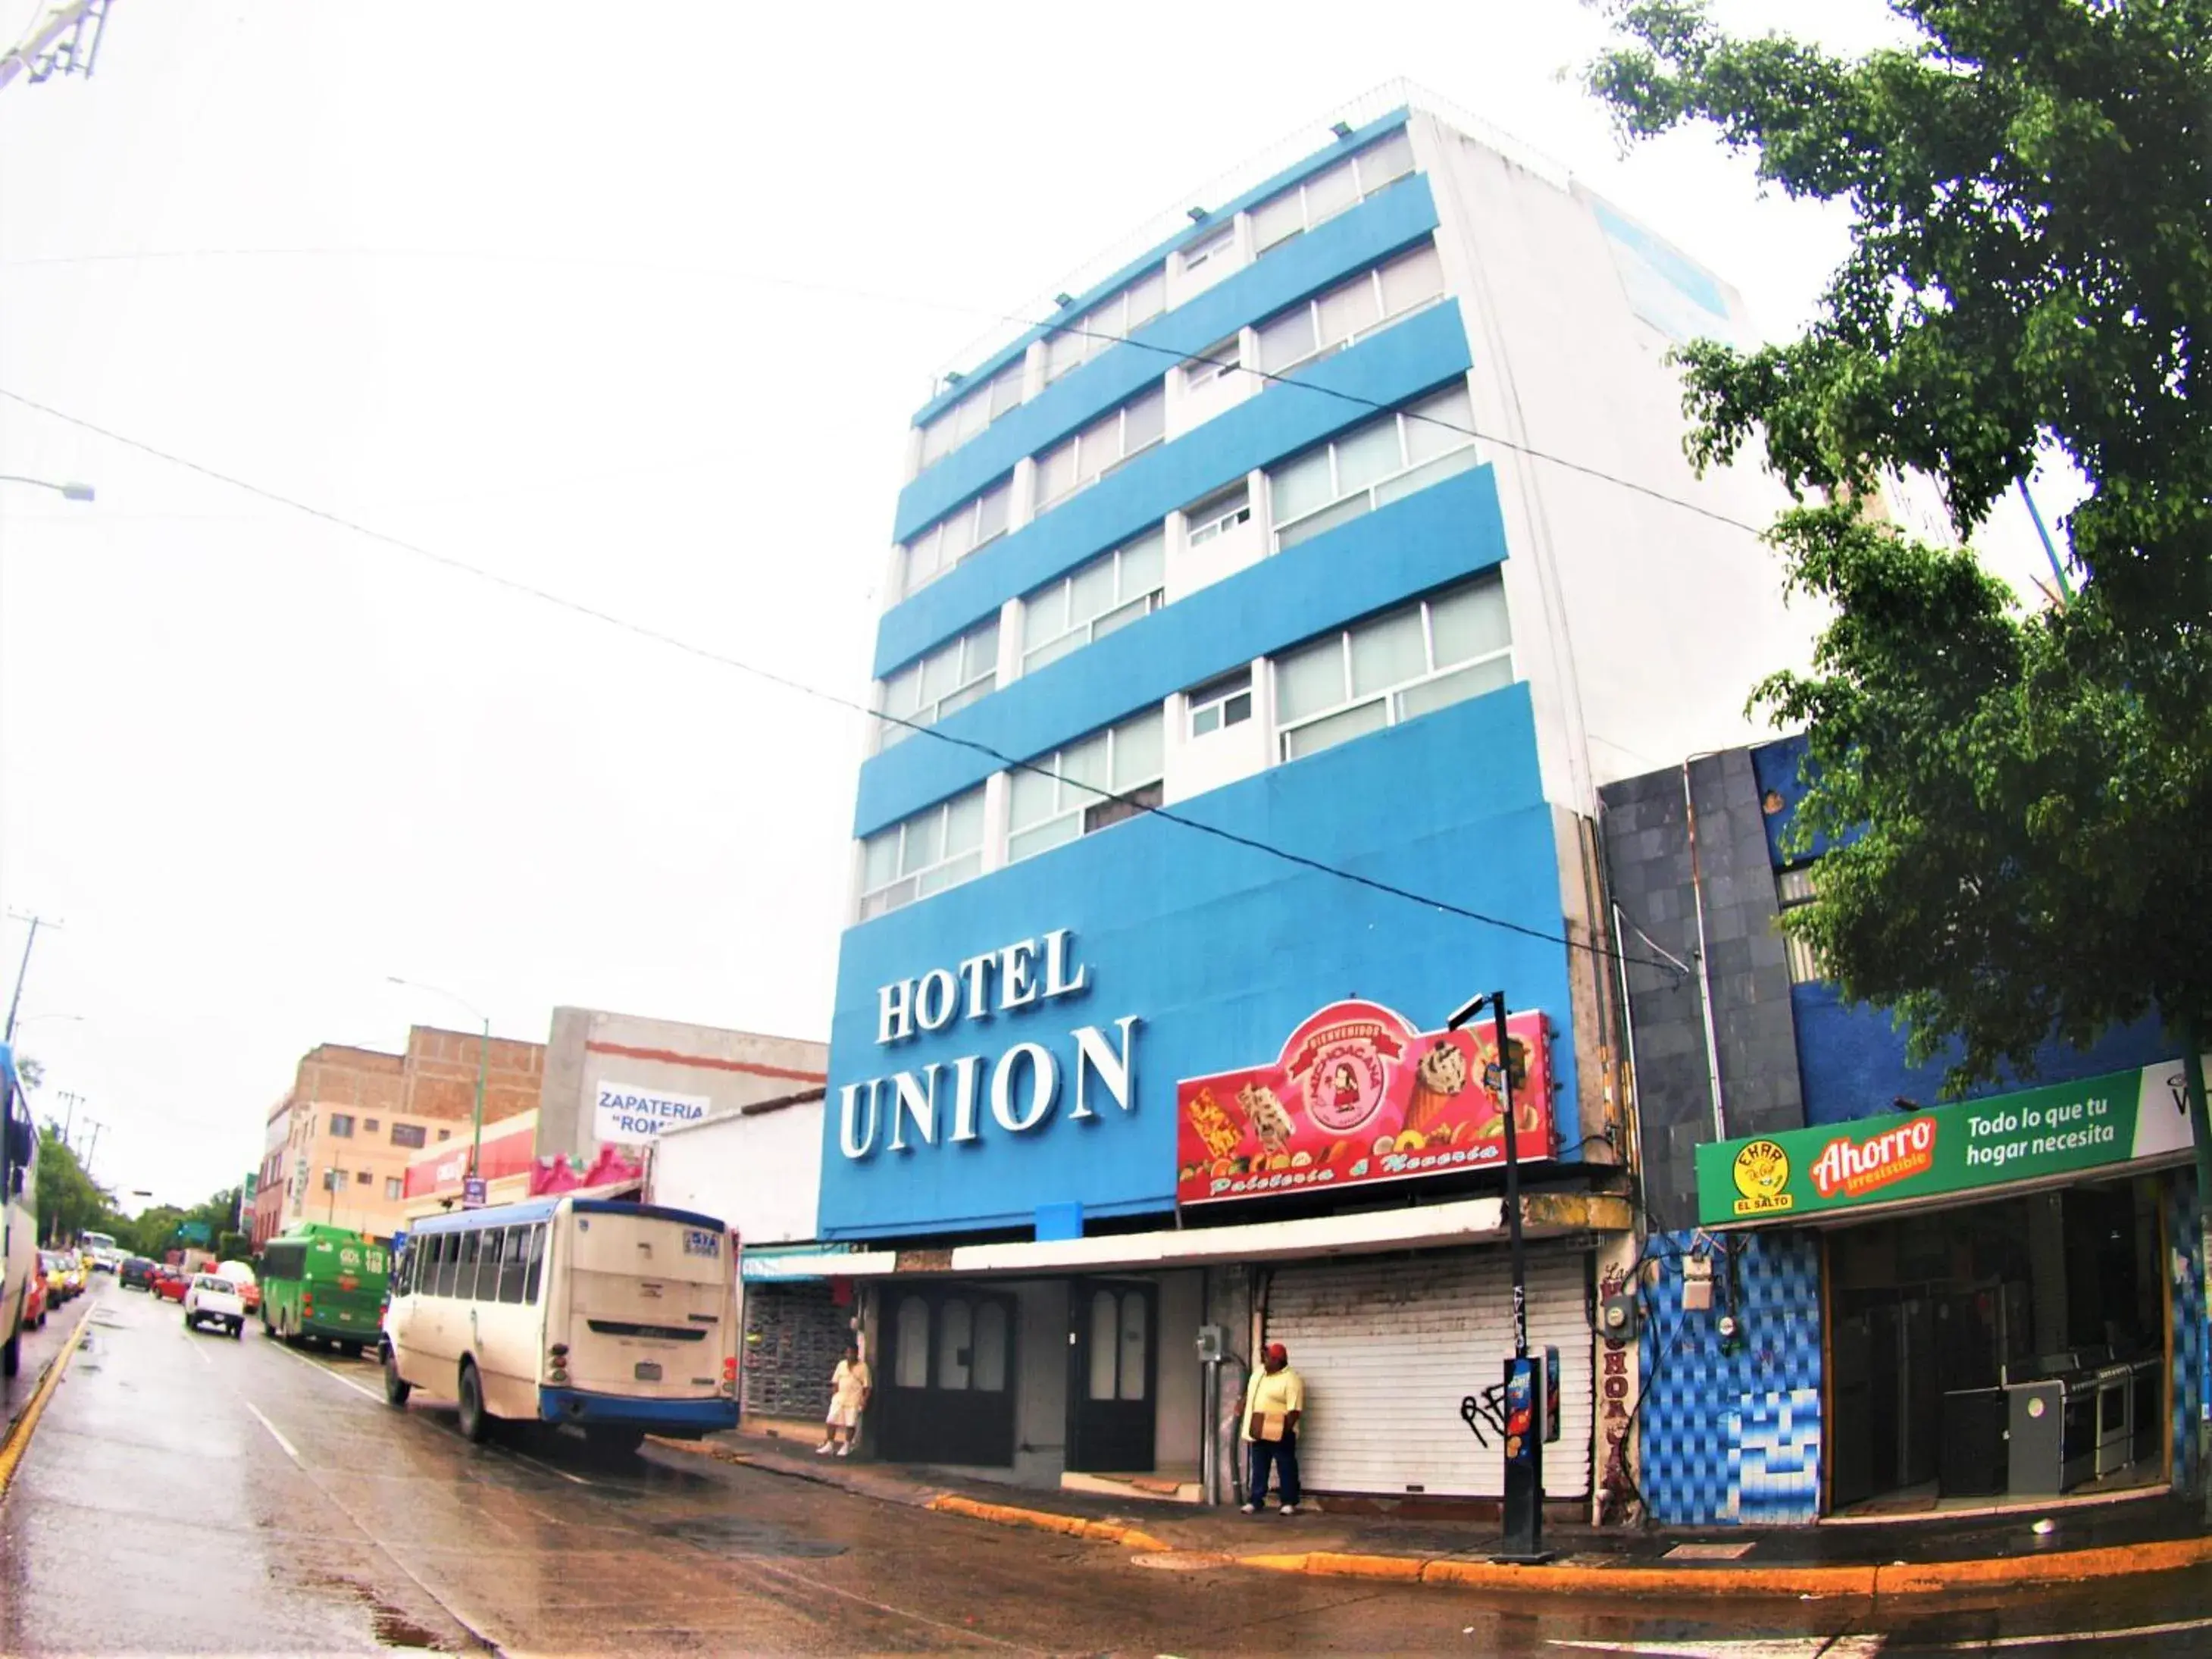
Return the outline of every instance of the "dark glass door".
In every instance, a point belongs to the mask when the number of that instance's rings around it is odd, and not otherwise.
[[[880,1452],[887,1460],[1006,1467],[1013,1462],[1014,1297],[966,1285],[892,1286],[886,1293],[882,1328],[883,1363],[877,1373],[876,1403],[884,1410]]]
[[[1155,1467],[1158,1286],[1144,1282],[1085,1280],[1072,1285],[1067,1468],[1077,1471],[1123,1473],[1152,1471]]]

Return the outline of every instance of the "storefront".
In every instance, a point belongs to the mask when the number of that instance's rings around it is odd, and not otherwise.
[[[2171,1268],[2191,1242],[2176,1231],[2191,1141],[2177,1064],[2166,1064],[1881,1119],[1713,1144],[1698,1149],[1699,1217],[1709,1229],[1761,1230],[1787,1255],[1792,1232],[1817,1252],[1820,1389],[1816,1413],[1820,1513],[1833,1516],[1933,1513],[2165,1486],[2172,1478],[2176,1423],[2191,1415],[2195,1382],[2177,1377],[2176,1359],[2203,1313],[2189,1273]],[[1723,1250],[1717,1304],[1733,1308],[1735,1254]]]

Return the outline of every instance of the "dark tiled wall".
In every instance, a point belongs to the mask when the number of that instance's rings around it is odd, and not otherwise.
[[[1790,997],[1765,821],[1748,750],[1736,750],[1690,764],[1727,1136],[1734,1138],[1803,1126],[1804,1117]],[[1696,1222],[1694,1146],[1714,1137],[1698,975],[1639,963],[1627,969],[1649,1224],[1655,1230],[1692,1227]],[[1624,917],[1619,944],[1630,957],[1657,957],[1634,930],[1695,969],[1697,933],[1681,769],[1675,767],[1609,786],[1601,791],[1601,824],[1612,895]]]
[[[849,1321],[853,1308],[837,1306],[826,1283],[753,1284],[745,1287],[744,1319],[745,1341],[742,1366],[742,1402],[745,1414],[818,1420],[826,1413],[830,1397],[830,1378],[852,1334]]]

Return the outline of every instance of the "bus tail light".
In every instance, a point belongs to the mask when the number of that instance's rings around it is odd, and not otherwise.
[[[565,1361],[569,1352],[566,1343],[554,1343],[548,1349],[549,1380],[555,1384],[564,1384],[569,1380]]]
[[[738,1360],[734,1355],[724,1358],[720,1392],[726,1395],[733,1395],[736,1389],[738,1370]]]
[[[301,1315],[303,1318],[312,1318],[314,1314],[314,1310],[313,1294],[311,1291],[303,1290],[301,1299]]]

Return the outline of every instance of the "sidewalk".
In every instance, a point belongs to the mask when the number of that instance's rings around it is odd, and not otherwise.
[[[1386,1516],[1308,1513],[1246,1516],[1234,1510],[1006,1486],[912,1465],[886,1465],[813,1455],[811,1445],[736,1433],[695,1444],[662,1446],[831,1486],[874,1499],[1114,1542],[1139,1551],[1185,1553],[1255,1569],[1520,1589],[1579,1589],[1590,1594],[1788,1596],[1926,1595],[2139,1575],[2212,1564],[2212,1536],[2204,1533],[2197,1506],[2166,1495],[2049,1511],[2050,1532],[2035,1534],[2039,1511],[1943,1522],[1824,1527],[1626,1531],[1547,1524],[1545,1541],[1557,1559],[1540,1567],[1498,1565],[1488,1559],[1499,1544],[1497,1522],[1402,1520]]]

